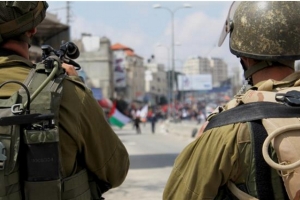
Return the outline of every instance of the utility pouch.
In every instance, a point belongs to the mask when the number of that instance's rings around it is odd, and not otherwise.
[[[58,131],[57,127],[50,129],[44,129],[38,130],[38,128],[31,130],[24,130],[24,152],[26,159],[26,173],[25,177],[26,181],[48,181],[60,179],[59,158],[59,140]]]
[[[48,128],[35,124],[30,128],[24,129],[23,139],[24,143],[22,148],[24,157],[24,162],[26,162],[26,169],[24,169],[24,191],[25,191],[24,195],[26,200],[37,200],[41,199],[46,200],[61,200],[61,184],[59,152],[59,141],[58,128],[53,125],[47,126]]]

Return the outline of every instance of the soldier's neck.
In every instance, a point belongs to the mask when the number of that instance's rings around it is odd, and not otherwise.
[[[261,70],[252,75],[253,85],[257,84],[257,83],[265,80],[272,79],[277,81],[281,81],[282,80],[286,77],[295,72],[294,71],[292,68],[284,66],[270,66],[272,67],[268,67]]]
[[[29,55],[28,44],[24,42],[13,40],[9,40],[2,45],[3,48],[11,50],[15,52],[19,55],[27,59],[29,59]]]

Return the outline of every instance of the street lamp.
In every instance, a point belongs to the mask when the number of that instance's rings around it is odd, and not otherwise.
[[[183,4],[183,6],[176,8],[172,10],[166,7],[164,7],[159,4],[155,4],[154,3],[153,8],[157,9],[161,8],[162,9],[168,10],[171,15],[172,26],[170,27],[172,28],[171,31],[172,35],[171,40],[171,49],[172,65],[171,63],[172,69],[172,74],[171,78],[172,82],[171,81],[172,85],[173,86],[175,78],[175,67],[174,65],[175,61],[174,57],[175,53],[175,47],[174,49],[175,44],[174,39],[174,16],[175,12],[179,10],[180,9],[187,8],[191,8],[191,5],[189,4]],[[173,88],[171,88],[173,103],[173,108],[175,108],[175,92],[174,94]],[[175,85],[176,87],[176,84]]]
[[[167,87],[168,92],[167,90],[167,92],[168,96],[167,94],[168,106],[168,117],[170,116],[171,106],[170,108],[171,98],[171,94],[174,94],[170,91],[172,91],[171,87],[172,79],[170,78],[166,81],[168,82]],[[157,43],[155,47],[162,47],[166,49],[167,51],[167,64],[166,71],[170,71],[171,73],[170,64],[170,50],[168,46],[163,45],[159,43]],[[180,43],[176,43],[175,46],[181,46],[181,44]],[[171,74],[168,76],[171,77]],[[175,61],[177,61],[176,59]]]

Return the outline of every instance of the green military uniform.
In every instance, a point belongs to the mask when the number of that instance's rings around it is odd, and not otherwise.
[[[67,77],[63,82],[63,93],[59,113],[59,133],[62,174],[63,178],[72,176],[84,168],[88,169],[88,171],[95,175],[96,179],[100,181],[105,181],[113,187],[119,186],[124,180],[127,174],[129,167],[129,157],[126,149],[105,119],[103,111],[88,89],[78,79],[78,77]],[[16,55],[0,55],[0,84],[6,81],[11,80],[24,81],[33,65],[23,57]],[[7,84],[1,88],[0,97],[9,96],[20,88],[18,84]],[[1,52],[10,52],[5,50]],[[3,53],[10,54],[12,53]]]
[[[211,129],[205,132],[198,138],[187,146],[176,159],[174,166],[164,191],[163,200],[185,200],[208,199],[214,199],[220,194],[220,190],[229,180],[237,185],[246,183],[249,193],[255,196],[256,188],[255,181],[250,181],[249,177],[251,173],[252,160],[253,152],[251,144],[250,132],[248,123],[237,123]],[[290,75],[281,81],[268,80],[259,83],[255,86],[260,91],[271,91],[276,88],[298,86],[300,85],[300,71]],[[235,99],[223,107],[224,111],[234,106],[238,103],[239,99]],[[275,192],[276,199],[283,199],[282,192],[279,188]],[[272,180],[280,178],[275,171],[273,171]]]

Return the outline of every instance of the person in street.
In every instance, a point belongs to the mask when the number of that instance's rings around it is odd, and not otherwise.
[[[74,180],[73,185],[83,184],[82,187],[68,193],[64,192],[71,188],[64,188],[64,185],[60,186],[64,190],[62,194],[62,199],[95,199],[91,197],[98,197],[110,189],[120,186],[126,178],[129,167],[129,157],[126,148],[107,122],[103,111],[94,98],[90,90],[81,82],[76,71],[72,65],[66,64],[62,64],[68,75],[62,82],[63,88],[61,100],[59,107],[59,155],[61,158],[61,165],[62,183]],[[0,1],[0,84],[10,80],[24,82],[30,71],[35,65],[29,59],[29,50],[33,36],[37,33],[37,25],[44,20],[48,6],[47,2],[37,1]],[[21,87],[16,84],[10,84],[1,88],[0,93],[1,98],[11,97]],[[95,180],[96,185],[91,186],[88,182],[81,182],[83,173],[83,169],[87,171],[90,178],[85,180]],[[14,197],[6,196],[15,190],[8,191],[8,194],[4,194],[1,187],[0,197],[4,199],[14,199]],[[26,193],[30,192],[30,188],[17,188]],[[19,169],[25,168],[25,163],[19,163]],[[77,182],[71,177],[78,177]],[[5,169],[5,173],[10,170],[12,169]],[[4,180],[0,179],[1,185]],[[46,182],[44,187],[48,187]],[[43,184],[39,186],[43,189]],[[11,184],[15,183],[10,180]],[[24,198],[15,198],[18,199],[26,199]],[[32,191],[37,193],[40,191]],[[45,195],[42,199],[46,199]]]
[[[299,199],[299,192],[289,198],[281,177],[278,172],[267,164],[261,154],[263,138],[257,138],[261,142],[256,142],[256,137],[262,137],[259,133],[253,130],[253,125],[263,127],[262,120],[231,123],[210,128],[213,118],[220,120],[215,122],[219,122],[226,119],[217,117],[245,104],[247,99],[257,102],[265,100],[262,92],[279,92],[284,89],[299,90],[300,82],[300,72],[294,71],[295,60],[300,60],[300,2],[282,1],[240,1],[232,4],[223,30],[219,42],[220,47],[229,33],[229,45],[231,53],[239,58],[244,71],[245,78],[251,87],[246,91],[239,93],[228,103],[219,107],[210,115],[202,128],[203,132],[181,152],[176,159],[171,173],[164,190],[163,195],[163,200],[235,199]],[[296,186],[300,189],[300,185]]]
[[[155,127],[157,120],[158,116],[158,112],[155,110],[153,110],[150,117],[151,126],[151,130],[154,135],[155,132]]]
[[[141,120],[140,114],[140,110],[136,108],[134,108],[131,113],[132,118],[133,120],[133,124],[137,134],[141,134],[141,130],[140,126]]]

